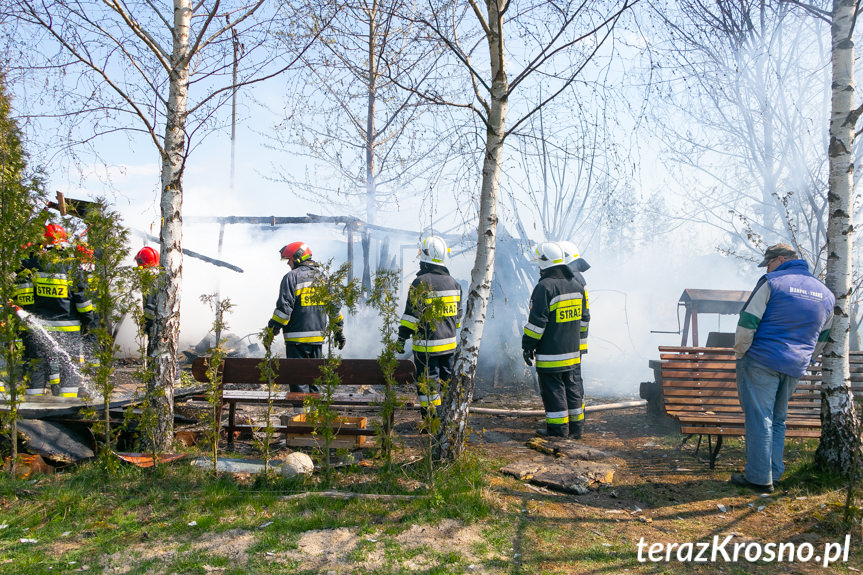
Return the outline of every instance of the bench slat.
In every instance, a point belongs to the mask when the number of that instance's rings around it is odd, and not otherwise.
[[[663,379],[667,378],[670,380],[675,379],[685,381],[702,381],[707,380],[736,381],[736,372],[728,372],[690,371],[682,371],[668,370],[662,369]]]
[[[223,402],[232,403],[265,404],[269,402],[267,391],[253,390],[224,390],[223,395]],[[366,394],[362,395],[352,394],[333,394],[333,405],[337,406],[352,405],[374,406],[381,404],[384,398],[382,394]],[[286,393],[282,392],[273,395],[273,404],[284,405],[302,406],[306,397],[318,397],[317,394],[294,393],[290,392]],[[401,405],[411,407],[416,400],[416,396],[411,396],[400,394],[396,396]]]
[[[744,429],[735,427],[707,426],[685,426],[681,425],[680,432],[685,435],[712,435],[735,436],[740,436],[744,435]],[[811,429],[791,428],[786,430],[786,438],[819,438],[821,433],[819,429]]]
[[[734,371],[736,366],[735,361],[694,361],[677,361],[674,359],[670,359],[662,364],[662,369],[681,369],[688,370],[695,369],[724,371]]]
[[[290,359],[279,359],[278,377],[275,383],[281,385],[299,384],[304,386],[320,376],[320,367],[327,361],[323,359]],[[344,359],[337,370],[343,385],[356,385],[379,384],[384,380],[377,359]],[[223,383],[261,384],[259,366],[262,358],[228,358],[222,375]],[[414,364],[408,360],[398,360],[394,376],[397,384],[407,384],[413,382],[415,374]],[[196,381],[205,383],[209,381],[206,375],[206,358],[200,357],[193,360],[192,371]]]
[[[682,415],[680,418],[681,423],[692,424],[698,424],[703,423],[710,424],[733,425],[744,425],[744,415],[713,415]],[[820,427],[820,420],[808,418],[797,418],[789,417],[785,424],[797,427],[804,427],[811,428]]]
[[[745,419],[737,396],[736,379],[736,363],[732,349],[659,346],[665,413],[679,421],[681,434],[718,436],[716,450],[710,452],[710,464],[712,469],[723,436],[745,436]],[[789,402],[786,424],[786,438],[820,438],[820,400],[821,365],[812,365],[802,378]],[[863,352],[851,352],[849,359],[851,391],[856,398],[863,399]]]
[[[737,393],[736,378],[736,363],[732,350],[725,348],[660,347],[662,383],[665,413],[679,421],[682,434],[744,435],[744,418]],[[790,437],[818,437],[820,433],[820,367],[813,366],[796,389],[789,402],[788,417],[786,421],[786,435]],[[863,364],[863,354],[857,356]],[[863,379],[862,373],[855,374]]]

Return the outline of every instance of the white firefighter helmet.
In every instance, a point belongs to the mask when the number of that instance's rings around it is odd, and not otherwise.
[[[562,248],[564,255],[564,263],[569,264],[579,258],[579,253],[577,248],[574,243],[565,240],[556,243]]]
[[[429,236],[422,240],[420,247],[420,261],[443,266],[449,251],[445,241],[441,237],[435,236]]]
[[[534,248],[534,256],[532,260],[538,264],[540,269],[544,270],[551,267],[566,264],[564,257],[564,251],[558,243],[554,242],[542,242]]]

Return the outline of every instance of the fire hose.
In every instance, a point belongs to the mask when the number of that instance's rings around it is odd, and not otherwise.
[[[545,410],[515,409],[503,409],[476,407],[470,406],[470,412],[478,414],[522,417],[545,416]],[[647,400],[634,400],[630,401],[585,406],[585,412],[589,413],[610,410],[646,406]]]

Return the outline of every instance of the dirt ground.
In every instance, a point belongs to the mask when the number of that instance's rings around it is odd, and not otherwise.
[[[442,541],[452,542],[468,560],[477,555],[470,573],[537,572],[569,573],[592,572],[675,572],[682,567],[666,563],[664,567],[638,561],[636,551],[638,542],[698,542],[732,535],[735,542],[809,542],[817,549],[845,538],[836,528],[837,502],[844,501],[842,490],[809,492],[807,483],[792,479],[790,487],[778,489],[772,496],[761,496],[729,484],[730,472],[742,469],[744,456],[742,440],[728,438],[712,471],[706,460],[705,444],[695,457],[695,439],[679,450],[681,438],[667,422],[650,420],[644,407],[587,413],[585,437],[578,443],[604,451],[608,456],[602,461],[616,467],[613,484],[596,488],[583,495],[564,494],[499,474],[490,478],[490,495],[501,509],[522,509],[525,532],[514,537],[512,556],[498,558],[506,564],[530,556],[530,565],[517,566],[516,570],[483,570],[491,557],[474,551],[484,536],[483,525],[465,525],[451,520],[416,528],[401,536],[403,545],[436,547]],[[303,535],[298,548],[282,559],[302,560],[304,568],[324,573],[356,572],[356,548],[366,549],[377,535],[344,529],[311,531]],[[535,455],[525,444],[542,424],[542,417],[493,416],[472,414],[470,441],[475,448],[504,464]],[[849,561],[826,568],[811,561],[769,565],[758,572],[806,573],[857,572],[862,569],[860,535],[854,534]],[[403,457],[419,455],[418,412],[400,412],[395,429],[404,446]],[[510,409],[540,409],[539,399],[529,394],[518,396],[485,396],[476,406]],[[790,440],[786,459],[790,471],[814,450],[815,443]],[[585,569],[585,563],[568,556],[570,549],[597,549],[602,568]],[[563,522],[554,542],[538,541],[527,535],[531,527],[540,529]],[[636,399],[632,397],[588,398],[588,406]],[[716,572],[717,564],[702,566],[686,564],[685,572]],[[374,551],[367,552],[361,567],[373,572],[377,563]],[[719,565],[719,572],[747,572],[745,560],[727,569]],[[404,565],[406,572],[425,570],[423,564]]]

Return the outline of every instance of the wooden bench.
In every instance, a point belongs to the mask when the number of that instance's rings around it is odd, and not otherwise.
[[[685,435],[681,447],[693,436],[698,435],[697,455],[702,436],[707,435],[710,469],[714,467],[724,436],[745,436],[744,417],[737,393],[736,380],[736,364],[733,349],[725,348],[683,347],[659,346],[664,412],[679,422],[680,432]],[[820,388],[821,372],[819,366],[813,365],[801,379],[789,402],[785,437],[820,438]],[[863,352],[852,352],[850,359],[852,391],[857,399],[863,398]],[[716,436],[716,446],[712,446],[711,436]]]
[[[222,369],[222,401],[218,417],[221,422],[221,409],[228,405],[227,437],[229,442],[233,441],[235,431],[259,426],[236,424],[236,405],[241,404],[267,405],[269,398],[266,383],[261,381],[259,366],[261,358],[225,358]],[[344,386],[384,385],[384,378],[376,359],[342,359],[337,372],[341,380],[341,387],[334,395],[333,408],[373,409],[383,401],[383,394],[361,394],[341,391]],[[307,398],[318,397],[318,394],[285,391],[289,385],[310,385],[321,375],[320,369],[326,359],[280,359],[276,382],[276,390],[272,396],[273,406],[302,406]],[[393,376],[397,385],[413,384],[415,372],[414,364],[408,360],[399,360]],[[197,382],[208,383],[206,358],[200,357],[193,360],[192,373]],[[339,430],[339,435],[374,435],[374,429],[343,428]],[[417,396],[400,394],[398,398],[402,407],[412,407]],[[315,430],[312,425],[292,425],[289,430],[293,433],[310,433]],[[392,418],[383,422],[384,430],[392,429],[394,422]],[[287,432],[287,425],[274,425],[276,431]]]

